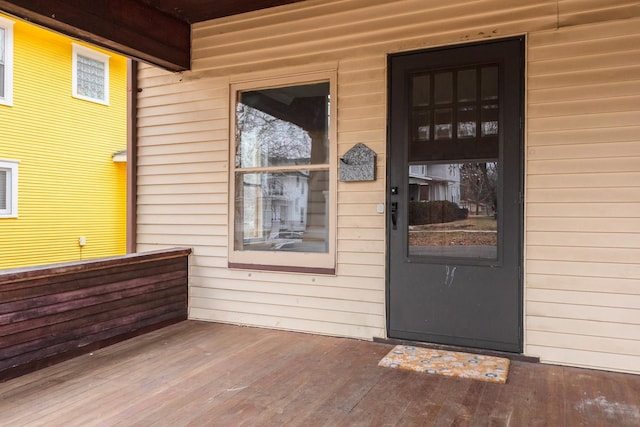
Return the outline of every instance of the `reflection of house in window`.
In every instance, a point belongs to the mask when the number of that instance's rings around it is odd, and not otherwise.
[[[266,191],[261,196],[263,200],[261,201],[263,223],[262,227],[264,231],[263,235],[268,235],[274,231],[274,221],[278,221],[277,227],[279,231],[289,232],[292,231],[301,232],[305,230],[306,226],[306,218],[299,217],[300,213],[305,211],[307,206],[307,201],[305,188],[308,187],[308,174],[304,172],[293,172],[295,173],[264,175],[262,177],[267,180],[265,187]],[[296,187],[302,187],[303,191],[296,191]]]
[[[283,195],[283,184],[279,181],[277,177],[271,177],[268,182],[269,194],[270,197],[281,196]]]
[[[235,106],[235,163],[232,173],[235,178],[234,222],[232,259],[245,263],[256,263],[255,259],[242,252],[257,251],[279,251],[324,254],[309,264],[309,258],[295,255],[279,256],[266,255],[259,260],[262,265],[289,265],[303,263],[308,267],[313,265],[332,267],[335,263],[330,252],[329,193],[330,186],[329,137],[329,81],[320,81],[305,84],[238,91]]]
[[[290,239],[294,237],[299,239],[309,232],[307,228],[308,219],[305,214],[308,210],[309,202],[307,197],[309,184],[309,171],[291,171],[284,173],[256,174],[245,174],[242,185],[245,198],[244,205],[244,217],[245,243],[256,243],[281,238],[286,235]],[[258,249],[255,245],[251,247]]]
[[[409,165],[409,201],[428,201],[445,200],[453,202],[460,205],[460,164],[425,164],[421,165]]]

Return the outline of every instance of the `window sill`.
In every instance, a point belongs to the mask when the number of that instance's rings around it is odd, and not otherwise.
[[[284,272],[293,273],[312,274],[335,275],[335,268],[304,267],[289,266],[271,265],[240,263],[232,263],[228,263],[228,268],[234,269],[253,270],[267,271]]]

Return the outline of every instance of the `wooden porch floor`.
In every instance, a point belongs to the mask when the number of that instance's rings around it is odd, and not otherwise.
[[[393,347],[387,344],[200,322],[186,321],[0,384],[0,426],[44,425],[49,426],[241,426],[356,426],[504,425],[519,426],[640,426],[640,376],[513,361],[508,383],[504,385],[379,368],[376,363]]]

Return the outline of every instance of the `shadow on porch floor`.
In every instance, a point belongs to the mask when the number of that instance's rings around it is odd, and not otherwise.
[[[44,425],[51,426],[183,426],[282,426],[482,425],[543,426],[640,426],[640,376],[513,361],[507,385],[379,368],[376,363],[391,349],[392,345],[347,339],[191,321],[186,321],[0,384],[0,423],[4,426]]]

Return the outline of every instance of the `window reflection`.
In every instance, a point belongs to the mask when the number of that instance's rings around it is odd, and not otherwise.
[[[236,173],[236,250],[269,251],[285,251],[326,253],[328,249],[328,202],[326,198],[328,193],[328,171],[304,171],[272,173]]]
[[[458,126],[457,130],[459,138],[471,138],[476,136],[476,110],[475,106],[467,106],[463,107],[460,107],[458,111]]]
[[[462,70],[457,73],[458,78],[457,97],[458,102],[472,102],[476,100],[476,69],[470,69],[468,70]]]
[[[329,137],[330,107],[329,82],[317,83],[238,92],[235,114],[236,118],[234,242],[234,251],[278,251],[324,253],[329,253]]]
[[[413,77],[412,84],[412,106],[428,106],[430,103],[430,95],[431,77],[428,73],[424,75],[417,75]]]
[[[498,167],[496,160],[491,162],[435,163],[413,164],[409,166],[409,194],[408,228],[409,256],[437,256],[491,259],[497,259],[498,225],[497,199]]]
[[[498,99],[498,66],[487,66],[482,68],[481,73],[481,92],[482,100],[493,100]]]
[[[452,110],[449,108],[445,109],[437,109],[435,112],[435,140],[452,139],[452,132],[453,128],[452,123],[453,119],[452,114]]]
[[[328,163],[329,151],[328,125],[329,83],[319,83],[306,85],[240,92],[236,106],[236,167],[242,168],[321,164]]]
[[[413,141],[428,141],[430,138],[430,126],[429,119],[430,119],[428,111],[417,111],[413,113]]]
[[[452,103],[453,99],[453,72],[447,72],[445,73],[439,73],[435,74],[435,82],[434,86],[435,92],[435,96],[434,94],[436,104],[447,104]]]
[[[428,73],[417,73],[411,77],[411,114],[412,142],[421,143],[428,141],[440,142],[449,141],[466,144],[483,143],[478,138],[492,138],[499,135],[499,99],[498,88],[499,66],[492,64],[457,70]]]
[[[489,136],[498,135],[498,104],[490,104],[488,105],[483,105],[482,110],[481,116],[482,124],[482,136]]]

